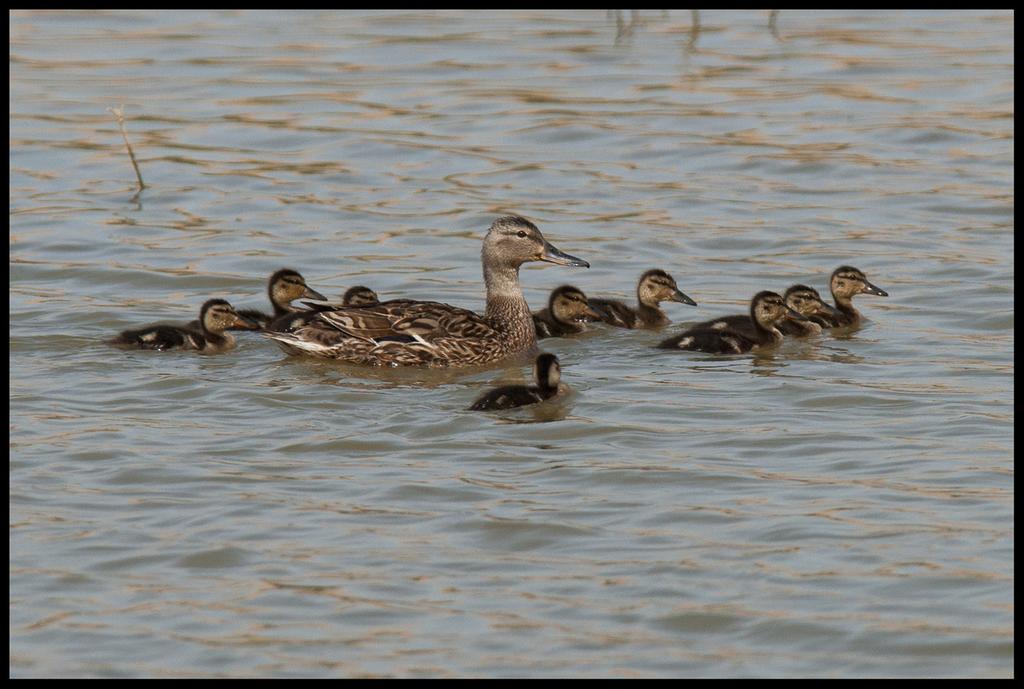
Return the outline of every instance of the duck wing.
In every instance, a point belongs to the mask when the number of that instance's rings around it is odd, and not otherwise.
[[[205,339],[201,332],[192,330],[188,328],[169,324],[157,323],[137,329],[124,331],[111,341],[112,344],[142,349],[149,349],[161,351],[178,348],[202,349],[205,345]]]
[[[443,365],[456,358],[472,359],[476,353],[485,358],[488,340],[491,344],[502,341],[501,334],[481,316],[471,311],[442,303],[402,299],[368,305],[294,315],[285,323],[289,329],[266,331],[266,335],[280,343],[288,351],[303,352],[361,363],[403,365]]]
[[[273,316],[257,309],[241,309],[236,312],[241,316],[258,324],[259,328],[254,328],[238,326],[233,326],[228,329],[239,330],[265,329],[274,320]],[[197,326],[199,321],[193,321]]]
[[[551,317],[549,309],[546,308],[532,314],[537,339],[541,339],[556,336],[554,319]]]
[[[717,354],[736,354],[749,351],[757,342],[739,332],[726,328],[714,329],[702,327],[695,327],[687,330],[681,334],[665,340],[658,344],[658,348],[667,349],[677,349]]]
[[[310,324],[322,323],[350,337],[379,342],[412,340],[426,342],[452,337],[476,339],[497,333],[483,317],[471,311],[438,302],[406,300],[394,300],[377,305],[346,308],[316,313]]]
[[[796,321],[786,317],[775,326],[783,335],[801,337],[809,335],[818,334],[822,333],[822,327],[820,322],[816,322],[813,318],[805,322]]]
[[[503,410],[537,403],[543,401],[544,397],[535,388],[523,386],[511,385],[497,388],[482,394],[469,408],[470,410],[481,411]]]
[[[621,301],[598,298],[588,299],[588,304],[597,311],[602,314],[602,321],[614,326],[631,329],[636,327],[637,318],[635,310]]]
[[[748,338],[756,338],[756,329],[749,314],[734,314],[702,322],[689,328],[695,330],[699,329],[723,332],[728,331],[740,334]]]

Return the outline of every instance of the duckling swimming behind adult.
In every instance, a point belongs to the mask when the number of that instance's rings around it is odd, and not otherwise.
[[[659,306],[662,301],[672,301],[697,306],[696,302],[679,290],[675,281],[665,270],[653,269],[645,272],[640,278],[637,285],[638,306],[633,308],[618,300],[596,298],[590,299],[590,304],[603,313],[600,319],[613,326],[627,328],[655,328],[663,326],[670,322]]]
[[[300,298],[327,300],[323,295],[307,286],[303,276],[293,269],[281,269],[272,274],[268,282],[268,295],[273,308],[273,314],[268,314],[256,309],[244,309],[238,311],[239,315],[257,323],[256,329],[266,329],[272,321],[285,315],[300,310],[291,306],[291,302]]]
[[[550,399],[563,391],[560,382],[560,365],[556,356],[549,353],[541,353],[535,361],[534,374],[537,386],[508,385],[500,387],[484,393],[468,409],[488,411],[508,409],[533,404]]]
[[[342,306],[356,306],[373,305],[381,303],[377,293],[365,286],[353,286],[347,290],[343,296],[342,301]]]
[[[858,294],[868,294],[885,297],[889,296],[887,292],[870,283],[863,272],[851,266],[841,266],[834,271],[830,280],[830,287],[835,303],[835,314],[823,319],[827,327],[854,326],[861,324],[862,316],[852,305],[852,297]]]
[[[224,299],[210,299],[202,305],[196,328],[192,324],[182,325],[155,323],[138,329],[126,330],[110,341],[111,344],[132,348],[158,350],[180,349],[211,353],[226,351],[235,346],[235,338],[224,330],[233,327],[241,327],[247,329],[257,329],[256,323],[242,316]]]
[[[788,317],[806,321],[806,317],[789,308],[782,297],[775,292],[761,291],[751,299],[749,316],[741,314],[719,318],[695,325],[680,334],[659,343],[658,348],[733,354],[747,352],[756,347],[767,347],[779,344],[784,337],[776,326],[783,319]]]
[[[832,306],[824,302],[817,291],[810,287],[798,284],[790,287],[783,295],[788,307],[808,318],[802,321],[787,317],[778,323],[777,328],[786,336],[803,337],[822,333],[823,326],[827,327],[826,319],[834,317],[837,312]]]
[[[589,304],[586,295],[578,288],[568,285],[564,285],[552,291],[549,297],[548,307],[533,313],[533,319],[538,339],[550,337],[559,337],[583,332],[586,328],[585,323],[587,319],[600,320],[604,315]]]
[[[356,306],[374,306],[380,303],[377,293],[364,286],[353,286],[344,293],[340,304],[323,301],[305,301],[301,302],[309,309],[292,311],[274,319],[265,329],[277,332],[289,333],[305,325],[320,312],[341,308]]]

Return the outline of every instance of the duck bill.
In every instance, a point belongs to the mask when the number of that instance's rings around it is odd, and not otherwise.
[[[261,330],[262,328],[260,324],[254,320],[236,313],[233,327],[237,327],[252,330]]]
[[[809,321],[810,319],[802,314],[792,309],[787,307],[786,313],[786,317],[793,320],[800,321]]]
[[[677,289],[671,297],[671,301],[673,301],[693,306],[699,306],[696,302],[684,293]]]
[[[553,263],[561,265],[584,267],[589,268],[590,264],[586,261],[563,252],[545,240],[543,253],[539,256],[539,260]]]
[[[311,299],[321,301],[329,301],[325,296],[309,287],[310,286],[306,286],[302,298]]]
[[[885,297],[889,296],[887,292],[874,285],[869,282],[865,281],[864,286],[861,292],[867,294]]]
[[[588,320],[593,320],[600,321],[605,319],[609,316],[604,310],[597,306],[588,302],[587,306],[584,313],[588,318]]]
[[[827,317],[835,317],[840,314],[839,310],[831,305],[824,302],[818,302],[815,314]]]

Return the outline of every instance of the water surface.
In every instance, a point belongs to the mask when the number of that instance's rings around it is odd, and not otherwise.
[[[21,677],[448,676],[916,676],[1013,676],[1013,14],[998,12],[780,12],[772,30],[766,12],[661,12],[14,12],[10,14],[10,674]],[[559,356],[572,396],[531,411],[492,415],[464,411],[487,386],[528,379],[526,364],[463,372],[371,371],[282,354],[270,341],[244,333],[230,354],[119,352],[102,343],[119,330],[160,319],[188,321],[214,295],[243,307],[265,307],[266,276],[288,265],[328,296],[365,283],[386,298],[406,296],[482,309],[479,242],[493,218],[509,211],[530,217],[559,248],[590,261],[590,271],[538,264],[522,270],[523,290],[534,309],[567,281],[591,294],[631,299],[637,276],[652,266],[669,270],[700,306],[666,305],[673,324],[660,333],[603,328],[542,345]],[[724,357],[658,351],[651,346],[686,323],[740,310],[755,292],[803,282],[825,292],[828,274],[842,263],[858,266],[891,297],[859,297],[865,327],[790,343],[764,355]],[[139,195],[112,108],[121,105],[147,188]]]

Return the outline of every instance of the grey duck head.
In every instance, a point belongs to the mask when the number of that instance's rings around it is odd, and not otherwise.
[[[523,263],[533,261],[544,261],[561,265],[589,267],[588,262],[563,252],[546,240],[541,232],[533,223],[519,216],[503,216],[494,221],[484,239],[482,251],[482,260],[486,268],[497,269],[518,269]]]

